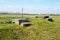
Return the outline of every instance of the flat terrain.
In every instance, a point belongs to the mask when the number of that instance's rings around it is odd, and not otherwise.
[[[27,18],[31,21],[30,22],[32,25],[28,27],[21,27],[20,25],[14,24],[7,24],[3,23],[5,24],[0,24],[0,40],[60,40],[60,16],[50,16],[54,21],[55,22],[50,22],[46,19],[40,18]],[[0,21],[5,21],[3,22],[17,18],[22,18],[19,16],[20,17],[14,16],[15,17],[8,16],[10,17],[5,17],[1,16],[0,19]]]

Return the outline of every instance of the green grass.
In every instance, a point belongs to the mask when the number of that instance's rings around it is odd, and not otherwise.
[[[32,25],[28,27],[22,27],[18,25],[14,24],[0,24],[0,40],[60,40],[60,17],[58,16],[52,16],[52,17],[54,20],[54,22],[50,22],[45,19],[41,18],[29,18],[30,22]],[[1,18],[1,20],[7,20],[14,19],[10,17],[10,18],[5,17],[7,18],[3,19],[5,18]]]

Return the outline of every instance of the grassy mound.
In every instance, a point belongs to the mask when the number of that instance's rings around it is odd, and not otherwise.
[[[30,20],[32,25],[28,27],[22,27],[18,25],[14,24],[0,24],[0,40],[60,40],[60,17],[55,16],[51,17],[54,19],[54,22],[50,22],[45,19],[41,18],[32,18],[28,19]]]

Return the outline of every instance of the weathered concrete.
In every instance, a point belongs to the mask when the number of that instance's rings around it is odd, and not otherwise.
[[[20,24],[22,25],[20,26],[25,26],[26,27],[32,25],[30,23],[24,22]]]

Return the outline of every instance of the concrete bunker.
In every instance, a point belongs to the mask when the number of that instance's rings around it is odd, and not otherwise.
[[[49,16],[45,16],[43,17],[44,19],[49,18]]]
[[[51,22],[55,21],[51,18],[46,19]]]
[[[24,26],[28,26],[32,25],[28,22],[30,22],[27,18],[24,18],[20,19],[13,19],[12,22],[13,24],[13,22],[17,24],[17,25],[21,25],[22,27],[22,25]],[[26,23],[27,22],[29,23]]]

